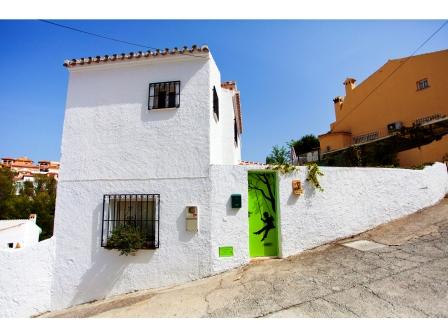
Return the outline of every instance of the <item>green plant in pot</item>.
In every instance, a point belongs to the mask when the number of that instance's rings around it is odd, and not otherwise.
[[[128,221],[121,225],[120,225],[113,230],[111,235],[107,242],[106,249],[117,249],[120,251],[120,255],[135,255],[138,249],[142,248],[144,244],[144,237],[138,229],[137,225],[135,221]]]

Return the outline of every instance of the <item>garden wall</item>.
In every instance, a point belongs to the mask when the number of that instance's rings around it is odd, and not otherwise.
[[[51,290],[54,271],[55,249],[55,237],[42,241],[32,246],[16,249],[0,250],[0,317],[26,317],[34,315],[41,312],[51,310]]]
[[[407,215],[434,204],[443,198],[448,192],[448,178],[447,169],[444,164],[438,163],[423,170],[415,170],[384,168],[342,168],[330,167],[322,168],[324,175],[320,179],[324,192],[316,191],[308,182],[304,183],[306,176],[306,168],[302,168],[297,175],[304,184],[304,194],[299,197],[293,196],[291,192],[291,183],[292,177],[284,176],[280,178],[281,227],[280,225],[282,252],[284,257],[306,250],[337,239],[353,235],[370,229],[376,226]]]
[[[358,168],[320,167],[324,174],[319,179],[324,190],[320,192],[306,181],[307,167],[300,167],[299,171],[285,175],[279,174],[280,232],[280,253],[283,258],[334,240],[359,233],[389,221],[405,216],[436,203],[448,193],[448,177],[446,165],[437,163],[422,170],[386,168]],[[212,166],[211,170],[213,203],[211,225],[214,267],[214,271],[220,271],[231,265],[236,266],[248,261],[247,198],[247,171],[264,169],[262,166]],[[218,258],[218,246],[229,245],[234,246],[234,258],[228,259]],[[231,193],[241,193],[243,197],[243,207],[237,210],[230,208],[229,199]],[[292,195],[292,179],[300,179],[305,192],[300,196]]]

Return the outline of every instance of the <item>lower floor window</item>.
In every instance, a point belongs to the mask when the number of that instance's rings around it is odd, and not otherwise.
[[[153,249],[159,247],[159,236],[160,198],[160,194],[115,194],[111,195],[104,195],[103,200],[102,231],[101,247],[116,248],[118,239],[122,243],[126,244],[126,239],[130,240],[134,240],[135,245],[142,249]]]

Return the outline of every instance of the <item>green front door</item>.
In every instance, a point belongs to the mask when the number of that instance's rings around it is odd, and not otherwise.
[[[249,217],[249,245],[250,257],[278,256],[278,241],[279,207],[277,193],[277,177],[275,172],[260,171],[248,172]]]

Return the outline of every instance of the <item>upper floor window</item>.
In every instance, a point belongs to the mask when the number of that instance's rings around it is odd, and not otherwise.
[[[234,122],[234,142],[235,146],[238,146],[238,127],[237,122],[235,117]]]
[[[421,79],[423,80],[419,80],[416,84],[417,84],[417,90],[421,90],[425,89],[429,87],[429,84],[427,79]]]
[[[217,93],[215,86],[213,88],[213,111],[219,121],[219,101]]]
[[[176,108],[180,106],[180,81],[174,81],[170,82],[151,83],[149,87],[149,99],[148,108],[149,110],[153,109]]]

